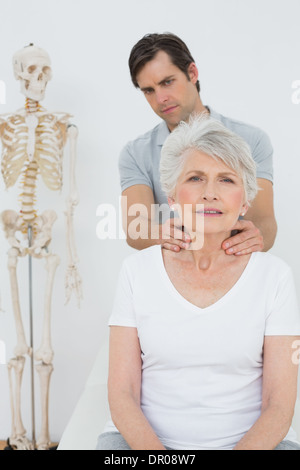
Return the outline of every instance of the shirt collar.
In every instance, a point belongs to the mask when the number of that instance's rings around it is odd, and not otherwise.
[[[157,145],[162,146],[167,138],[169,136],[170,132],[167,125],[165,121],[163,121],[159,124],[158,128],[157,141]]]
[[[221,121],[221,115],[214,110],[208,106],[207,107],[210,113],[210,117],[216,120]]]

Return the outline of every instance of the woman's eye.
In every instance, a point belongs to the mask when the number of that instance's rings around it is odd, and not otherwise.
[[[233,183],[233,180],[229,178],[224,178],[222,181],[226,183]]]
[[[198,176],[194,176],[190,178],[190,181],[200,181],[200,178]]]

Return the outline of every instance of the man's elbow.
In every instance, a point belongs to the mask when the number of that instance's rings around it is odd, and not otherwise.
[[[270,250],[274,245],[276,238],[278,230],[277,222],[276,221],[275,217],[272,217],[268,222],[267,226],[268,228],[268,235],[264,240],[264,244],[263,251],[266,252]]]
[[[141,243],[141,239],[133,239],[128,236],[127,235],[126,240],[127,244],[132,248],[139,250],[141,250],[146,247]]]
[[[159,240],[154,239],[150,238],[144,238],[138,237],[140,238],[134,239],[132,238],[127,235],[126,239],[127,243],[130,247],[138,250],[142,250],[151,246],[159,243]]]

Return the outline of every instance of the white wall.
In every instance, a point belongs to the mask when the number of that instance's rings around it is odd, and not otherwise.
[[[223,114],[257,125],[268,132],[274,147],[276,212],[279,228],[276,244],[272,251],[287,260],[294,269],[297,285],[300,290],[300,272],[298,243],[300,232],[299,211],[300,137],[299,126],[300,106],[292,103],[292,82],[300,78],[299,29],[300,5],[298,0],[186,0],[125,0],[41,0],[11,0],[7,2],[0,0],[0,80],[6,84],[6,104],[0,103],[0,114],[23,107],[24,99],[12,74],[11,59],[15,51],[32,42],[46,49],[52,58],[53,80],[49,83],[44,105],[48,110],[72,112],[79,131],[77,177],[81,200],[75,215],[76,234],[85,299],[79,311],[74,300],[64,307],[64,286],[65,248],[63,210],[68,184],[60,196],[40,188],[38,195],[39,209],[53,208],[60,214],[53,231],[53,250],[62,256],[54,287],[52,333],[55,355],[51,389],[50,420],[52,440],[59,440],[83,388],[97,352],[103,340],[107,319],[111,309],[116,280],[121,261],[131,250],[123,240],[98,240],[95,232],[97,223],[96,208],[101,202],[118,205],[119,187],[117,161],[120,150],[126,142],[154,126],[158,121],[140,93],[131,84],[127,64],[128,56],[132,46],[146,33],[170,31],[182,37],[190,48],[200,70],[201,95],[204,102]],[[5,341],[8,359],[11,355],[16,341],[6,265],[7,242],[1,232],[0,237],[0,284],[4,313],[0,313],[0,340]],[[44,264],[34,260],[34,301],[35,345],[39,346],[43,308],[43,288],[45,277]],[[6,366],[0,365],[0,439],[6,439],[10,432],[10,413]],[[27,259],[21,259],[18,268],[24,320],[28,326],[28,292]],[[29,366],[27,361],[22,392],[23,419],[27,430],[31,430],[30,415]],[[18,187],[6,193],[2,179],[0,183],[0,210],[9,209],[18,210],[17,199]],[[38,381],[36,377],[37,407],[38,403]],[[40,414],[37,408],[37,433]]]

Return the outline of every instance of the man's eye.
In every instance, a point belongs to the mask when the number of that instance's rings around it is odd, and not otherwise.
[[[170,80],[165,81],[165,85],[168,86],[172,84],[173,80],[174,79],[170,79]]]
[[[148,90],[143,90],[144,95],[149,95],[154,91],[150,89]]]

